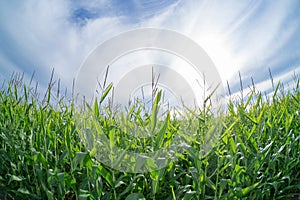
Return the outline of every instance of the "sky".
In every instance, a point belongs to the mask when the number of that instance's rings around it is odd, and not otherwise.
[[[296,0],[242,0],[150,0],[146,1],[138,0],[54,0],[50,1],[42,0],[30,0],[22,1],[13,0],[9,1],[0,1],[0,79],[8,79],[13,72],[24,72],[27,79],[35,72],[35,78],[42,89],[46,88],[52,69],[55,69],[55,79],[60,79],[64,86],[70,88],[81,66],[92,51],[99,45],[110,38],[123,32],[139,28],[157,28],[173,30],[190,38],[205,50],[214,63],[222,79],[224,86],[228,80],[233,92],[239,91],[239,71],[246,87],[251,84],[251,76],[259,89],[265,91],[270,91],[272,86],[269,80],[269,70],[270,68],[275,81],[288,82],[292,80],[293,73],[300,74],[300,1]]]

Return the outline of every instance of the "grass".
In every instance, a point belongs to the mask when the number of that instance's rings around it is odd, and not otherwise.
[[[125,112],[119,113],[100,103],[109,92],[109,88],[103,92],[101,99],[90,106],[86,105],[86,112],[82,113],[76,109],[72,100],[68,102],[57,94],[55,98],[50,88],[43,102],[39,102],[34,89],[26,85],[21,78],[15,77],[4,85],[0,92],[0,199],[138,199],[185,199],[300,199],[300,104],[299,79],[297,79],[295,89],[280,94],[281,84],[276,85],[272,96],[267,98],[259,92],[253,90],[244,102],[228,101],[226,114],[222,122],[222,130],[211,149],[203,155],[203,145],[207,142],[205,138],[215,120],[207,109],[203,111],[187,111],[179,119],[167,114],[163,119],[157,117],[160,97],[158,93],[151,113],[143,113],[143,106],[137,103]],[[177,159],[171,159],[167,167],[155,170],[158,164],[148,159],[139,166],[137,160],[111,152],[107,155],[118,156],[107,160],[115,162],[105,165],[99,162],[99,157],[103,158],[92,145],[91,149],[84,140],[84,129],[93,127],[99,134],[92,137],[99,137],[104,144],[103,149],[109,151],[120,148],[138,152],[153,152],[164,147],[171,147],[171,142],[178,135],[188,144],[183,151],[176,152]],[[122,168],[122,162],[116,163],[118,158],[123,159],[141,173],[123,172],[114,168]],[[147,130],[154,134],[149,138],[134,137],[129,133],[137,127],[141,130]],[[185,133],[187,126],[190,133],[186,138]],[[143,168],[151,172],[142,172]],[[95,138],[92,141],[95,147]]]

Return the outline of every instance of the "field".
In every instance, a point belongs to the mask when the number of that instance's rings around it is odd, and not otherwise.
[[[206,142],[206,134],[210,132],[211,125],[216,121],[209,108],[195,111],[185,111],[179,119],[167,113],[164,118],[157,118],[161,93],[156,96],[151,113],[144,112],[143,104],[136,104],[125,112],[119,113],[101,104],[109,92],[109,87],[102,93],[102,97],[92,105],[85,105],[86,114],[77,121],[82,111],[77,109],[72,100],[68,101],[59,91],[48,90],[43,101],[39,101],[34,87],[24,82],[20,76],[15,76],[1,87],[0,92],[0,199],[125,199],[129,200],[142,199],[172,200],[181,199],[187,200],[192,199],[300,199],[300,78],[295,78],[295,87],[289,90],[284,90],[281,84],[275,85],[272,96],[266,96],[253,88],[243,101],[230,100],[226,105],[226,112],[222,118],[221,131],[210,149],[204,153],[201,151]],[[93,127],[109,140],[107,150],[111,150],[111,146],[138,152],[153,152],[164,147],[169,147],[175,137],[179,134],[187,144],[183,150],[175,153],[177,159],[171,159],[165,168],[157,169],[157,164],[150,159],[145,160],[143,168],[149,171],[136,173],[117,170],[117,164],[112,167],[101,163],[96,148],[88,148],[83,138],[82,127]],[[152,130],[155,134],[147,138],[133,138],[126,127],[139,127],[139,130]],[[192,133],[185,137],[180,128],[189,123]],[[134,169],[142,169],[135,160],[131,160]],[[85,116],[92,116],[92,120]],[[124,155],[122,159],[129,159]]]

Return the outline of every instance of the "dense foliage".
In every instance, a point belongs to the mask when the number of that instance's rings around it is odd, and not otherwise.
[[[186,112],[185,116],[191,123],[196,125],[194,137],[187,140],[189,144],[184,151],[178,154],[178,160],[172,161],[166,168],[142,173],[131,173],[118,171],[98,162],[94,154],[86,148],[75,120],[76,110],[73,103],[65,103],[61,98],[57,98],[54,104],[49,90],[43,102],[39,102],[33,89],[25,86],[21,81],[12,80],[0,90],[0,199],[153,199],[274,199],[297,199],[300,195],[300,103],[299,80],[293,90],[280,93],[280,83],[274,90],[273,95],[267,98],[258,92],[253,91],[244,102],[236,103],[229,101],[222,125],[222,131],[215,144],[206,154],[201,154],[201,135],[205,134],[206,128],[214,120],[208,111]],[[120,115],[110,111],[104,107],[96,103],[92,106],[87,108],[97,120],[99,127],[115,144],[122,147],[130,145],[133,149],[141,151],[151,144],[140,139],[131,139],[128,133],[119,126],[122,118],[138,125],[151,128],[154,120],[160,120],[165,126],[158,142],[163,141],[160,145],[167,145],[179,129],[182,118],[173,118],[166,114],[166,119],[160,119],[153,117],[156,113],[147,114],[137,107],[129,110]],[[103,92],[104,98],[108,90]]]

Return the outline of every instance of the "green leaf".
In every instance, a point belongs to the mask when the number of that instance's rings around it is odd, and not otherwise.
[[[99,117],[99,105],[98,107],[97,97],[94,102],[94,113],[95,117]]]
[[[164,136],[167,130],[168,125],[170,117],[169,112],[166,118],[163,126],[159,132],[158,133],[156,137],[156,141],[155,145],[156,145],[154,150],[157,151],[158,149],[162,147],[163,143]]]
[[[87,198],[91,196],[90,195],[89,191],[81,189],[80,189],[79,193],[80,192],[79,196],[79,200],[84,200],[89,199]]]
[[[23,178],[18,176],[12,175],[11,174],[8,184],[9,184],[13,181],[18,181],[19,182],[23,180]]]
[[[242,195],[245,196],[246,195],[254,189],[261,183],[259,182],[256,183],[250,186],[243,189],[242,190]]]
[[[102,103],[110,91],[113,87],[113,86],[112,82],[105,90],[102,95],[100,101],[100,103]]]
[[[68,151],[69,155],[72,155],[71,148],[71,142],[70,131],[67,127],[65,130],[64,138],[65,136],[65,144]]]
[[[157,94],[154,101],[152,108],[151,119],[151,133],[155,133],[154,132],[156,126],[157,120],[157,118],[159,107],[159,102],[161,98],[162,93],[161,89]]]
[[[47,161],[43,154],[39,153],[38,155],[38,159],[40,163],[41,162],[43,166],[47,167]]]
[[[19,188],[17,191],[23,194],[30,194],[30,192],[25,188]]]
[[[140,155],[138,156],[137,157],[135,165],[134,171],[138,171],[142,170],[145,165],[147,158],[148,157]]]
[[[193,197],[196,193],[196,191],[188,191],[184,196],[182,199],[183,200],[189,200],[193,198]]]
[[[81,168],[84,164],[84,161],[88,153],[86,152],[75,152],[75,155],[73,160],[73,164],[74,168],[78,166],[78,164]]]
[[[110,186],[114,186],[114,184],[112,176],[101,164],[98,168],[99,168],[100,174],[109,184]]]
[[[236,153],[237,152],[236,147],[234,141],[232,137],[229,138],[229,143],[232,151],[234,152],[232,153]]]
[[[150,171],[157,170],[158,167],[155,162],[154,159],[149,157],[148,159],[147,157],[146,164],[146,168]]]
[[[146,200],[146,199],[142,193],[133,193],[129,195],[128,195],[125,200]]]

